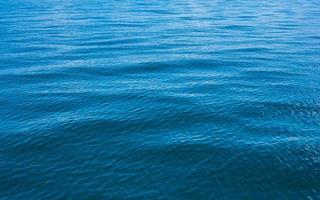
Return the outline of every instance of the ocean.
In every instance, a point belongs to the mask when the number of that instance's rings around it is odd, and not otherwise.
[[[165,0],[0,0],[0,200],[49,200],[154,199],[313,199],[320,199],[320,0]]]

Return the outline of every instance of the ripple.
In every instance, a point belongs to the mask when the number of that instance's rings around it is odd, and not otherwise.
[[[183,0],[173,1],[121,1],[83,0],[57,1],[14,0],[2,2],[0,25],[0,132],[0,199],[192,199],[319,199],[320,158],[319,145],[320,119],[319,30],[317,26],[320,18],[319,1],[313,0],[301,2],[285,0],[281,1],[271,0],[258,3],[252,0],[226,1]]]

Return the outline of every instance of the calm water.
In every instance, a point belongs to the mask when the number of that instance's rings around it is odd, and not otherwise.
[[[0,0],[0,200],[79,199],[89,200],[98,199],[320,199],[320,0],[222,0],[218,1],[198,0],[121,0],[51,0]]]

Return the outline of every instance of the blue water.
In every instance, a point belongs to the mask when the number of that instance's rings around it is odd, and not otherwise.
[[[268,0],[264,1],[248,0],[138,0],[0,0],[0,200],[77,199],[81,200],[114,199],[311,199],[320,199],[320,0]]]

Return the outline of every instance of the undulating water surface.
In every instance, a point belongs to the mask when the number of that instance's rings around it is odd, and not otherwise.
[[[320,0],[165,0],[0,0],[0,200],[79,199],[305,199],[320,199]]]

